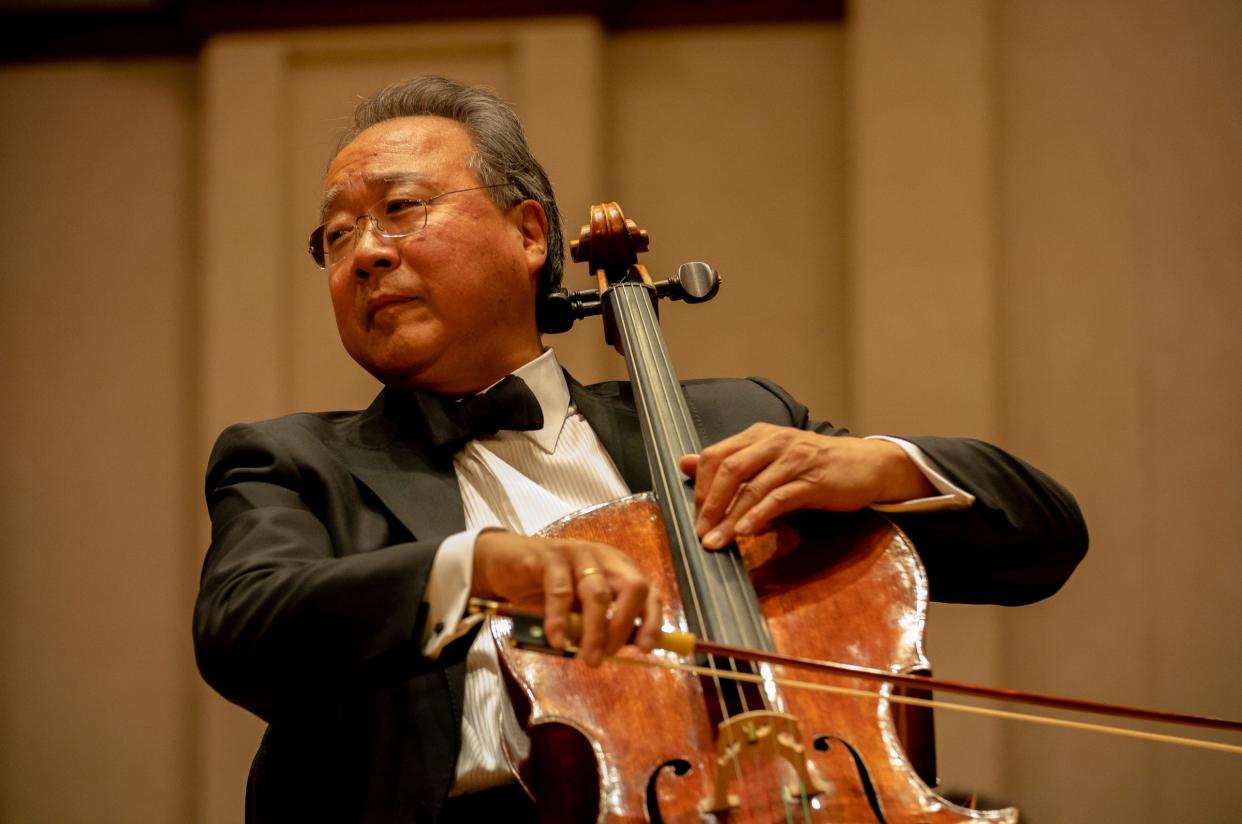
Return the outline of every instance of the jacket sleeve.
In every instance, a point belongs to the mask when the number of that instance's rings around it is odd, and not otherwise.
[[[413,541],[408,534],[394,534],[391,525],[373,509],[350,505],[362,493],[342,468],[337,478],[295,456],[279,436],[263,425],[237,425],[223,432],[212,452],[206,478],[206,496],[211,519],[211,543],[204,562],[193,623],[196,658],[203,677],[224,696],[267,720],[309,707],[329,695],[370,688],[437,666],[419,654],[425,615],[421,595],[440,540]]]
[[[930,596],[936,601],[1014,605],[1029,603],[1052,595],[1065,583],[1087,551],[1088,537],[1085,521],[1073,496],[1051,477],[998,447],[974,439],[897,436],[918,446],[953,482],[977,497],[970,509],[953,511],[887,514],[912,540],[929,576]],[[792,425],[834,436],[847,436],[846,430],[810,420],[806,407],[772,382],[756,378],[756,382],[781,399],[789,411]]]
[[[953,481],[977,497],[968,510],[889,515],[912,539],[928,572],[931,598],[937,601],[1018,605],[1044,599],[1059,590],[1085,555],[1088,543],[1087,527],[1073,496],[1050,476],[993,445],[970,439],[905,437],[920,448]]]

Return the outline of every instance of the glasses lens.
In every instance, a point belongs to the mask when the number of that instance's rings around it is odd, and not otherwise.
[[[324,230],[324,226],[318,226],[311,234],[308,243],[308,250],[316,265],[322,268],[326,268],[323,240]]]
[[[316,228],[310,238],[308,246],[310,254],[319,267],[329,269],[341,261],[351,252],[360,232],[372,227],[378,235],[387,238],[405,237],[419,232],[426,226],[427,203],[416,199],[387,201],[377,205],[374,212],[357,216],[352,225],[341,221],[333,221]]]
[[[415,199],[395,199],[379,205],[380,209],[374,213],[378,219],[376,228],[386,237],[397,237],[406,236],[420,231],[426,226],[427,210],[426,201]]]
[[[359,224],[366,215],[362,215],[352,224],[338,219],[317,227],[311,234],[308,246],[311,256],[321,268],[330,268],[344,257],[352,247],[353,239]]]

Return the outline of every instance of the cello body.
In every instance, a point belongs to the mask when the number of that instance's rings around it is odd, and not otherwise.
[[[885,689],[853,678],[792,672],[789,677],[876,692],[876,700],[829,695],[801,690],[780,690],[788,711],[799,720],[801,754],[824,789],[806,795],[796,792],[798,772],[778,754],[741,761],[742,787],[731,765],[720,766],[718,721],[711,711],[710,687],[700,676],[671,670],[613,664],[591,670],[570,659],[514,648],[510,619],[493,617],[490,623],[519,704],[528,705],[533,767],[523,775],[545,821],[655,822],[765,822],[788,821],[857,822],[1017,822],[1017,810],[971,811],[942,799],[915,773],[902,750]],[[881,515],[866,512],[844,515],[816,513],[741,544],[777,648],[844,662],[908,673],[928,666],[921,647],[928,599],[925,572],[907,537]],[[665,594],[678,591],[661,512],[650,492],[584,510],[546,527],[540,535],[597,541],[622,547]],[[725,812],[705,810],[722,769],[738,804]],[[665,599],[665,625],[683,628],[687,622],[680,600]],[[626,648],[621,657],[641,657]]]

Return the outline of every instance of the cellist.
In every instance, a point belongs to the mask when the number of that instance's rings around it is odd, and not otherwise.
[[[540,336],[540,305],[562,280],[561,220],[548,178],[528,147],[513,109],[486,91],[433,76],[393,85],[361,103],[324,179],[321,224],[311,235],[311,256],[325,270],[337,327],[346,351],[386,387],[364,411],[295,415],[226,429],[213,449],[205,483],[213,530],[193,621],[197,659],[204,678],[223,695],[269,723],[246,788],[249,821],[534,821],[534,805],[514,780],[529,747],[497,667],[495,648],[464,609],[470,595],[504,600],[543,611],[552,645],[566,644],[569,611],[582,613],[581,660],[595,666],[629,640],[649,651],[659,628],[662,597],[618,546],[527,536],[572,511],[649,487],[630,391],[623,382],[584,387],[565,374]],[[1086,551],[1086,529],[1072,496],[1052,479],[993,446],[969,440],[860,438],[809,418],[806,408],[771,381],[750,379],[697,382],[686,389],[710,445],[680,465],[695,480],[696,530],[707,549],[720,549],[791,509],[883,509],[915,540],[937,600],[1017,604],[1048,597],[1062,585]]]

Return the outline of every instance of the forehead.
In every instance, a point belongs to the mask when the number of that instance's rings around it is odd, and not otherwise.
[[[330,165],[325,179],[323,207],[325,211],[343,196],[368,193],[396,181],[415,180],[434,187],[463,182],[477,182],[469,164],[474,147],[470,134],[462,124],[447,118],[428,116],[413,116],[384,121],[363,131],[340,151]]]

